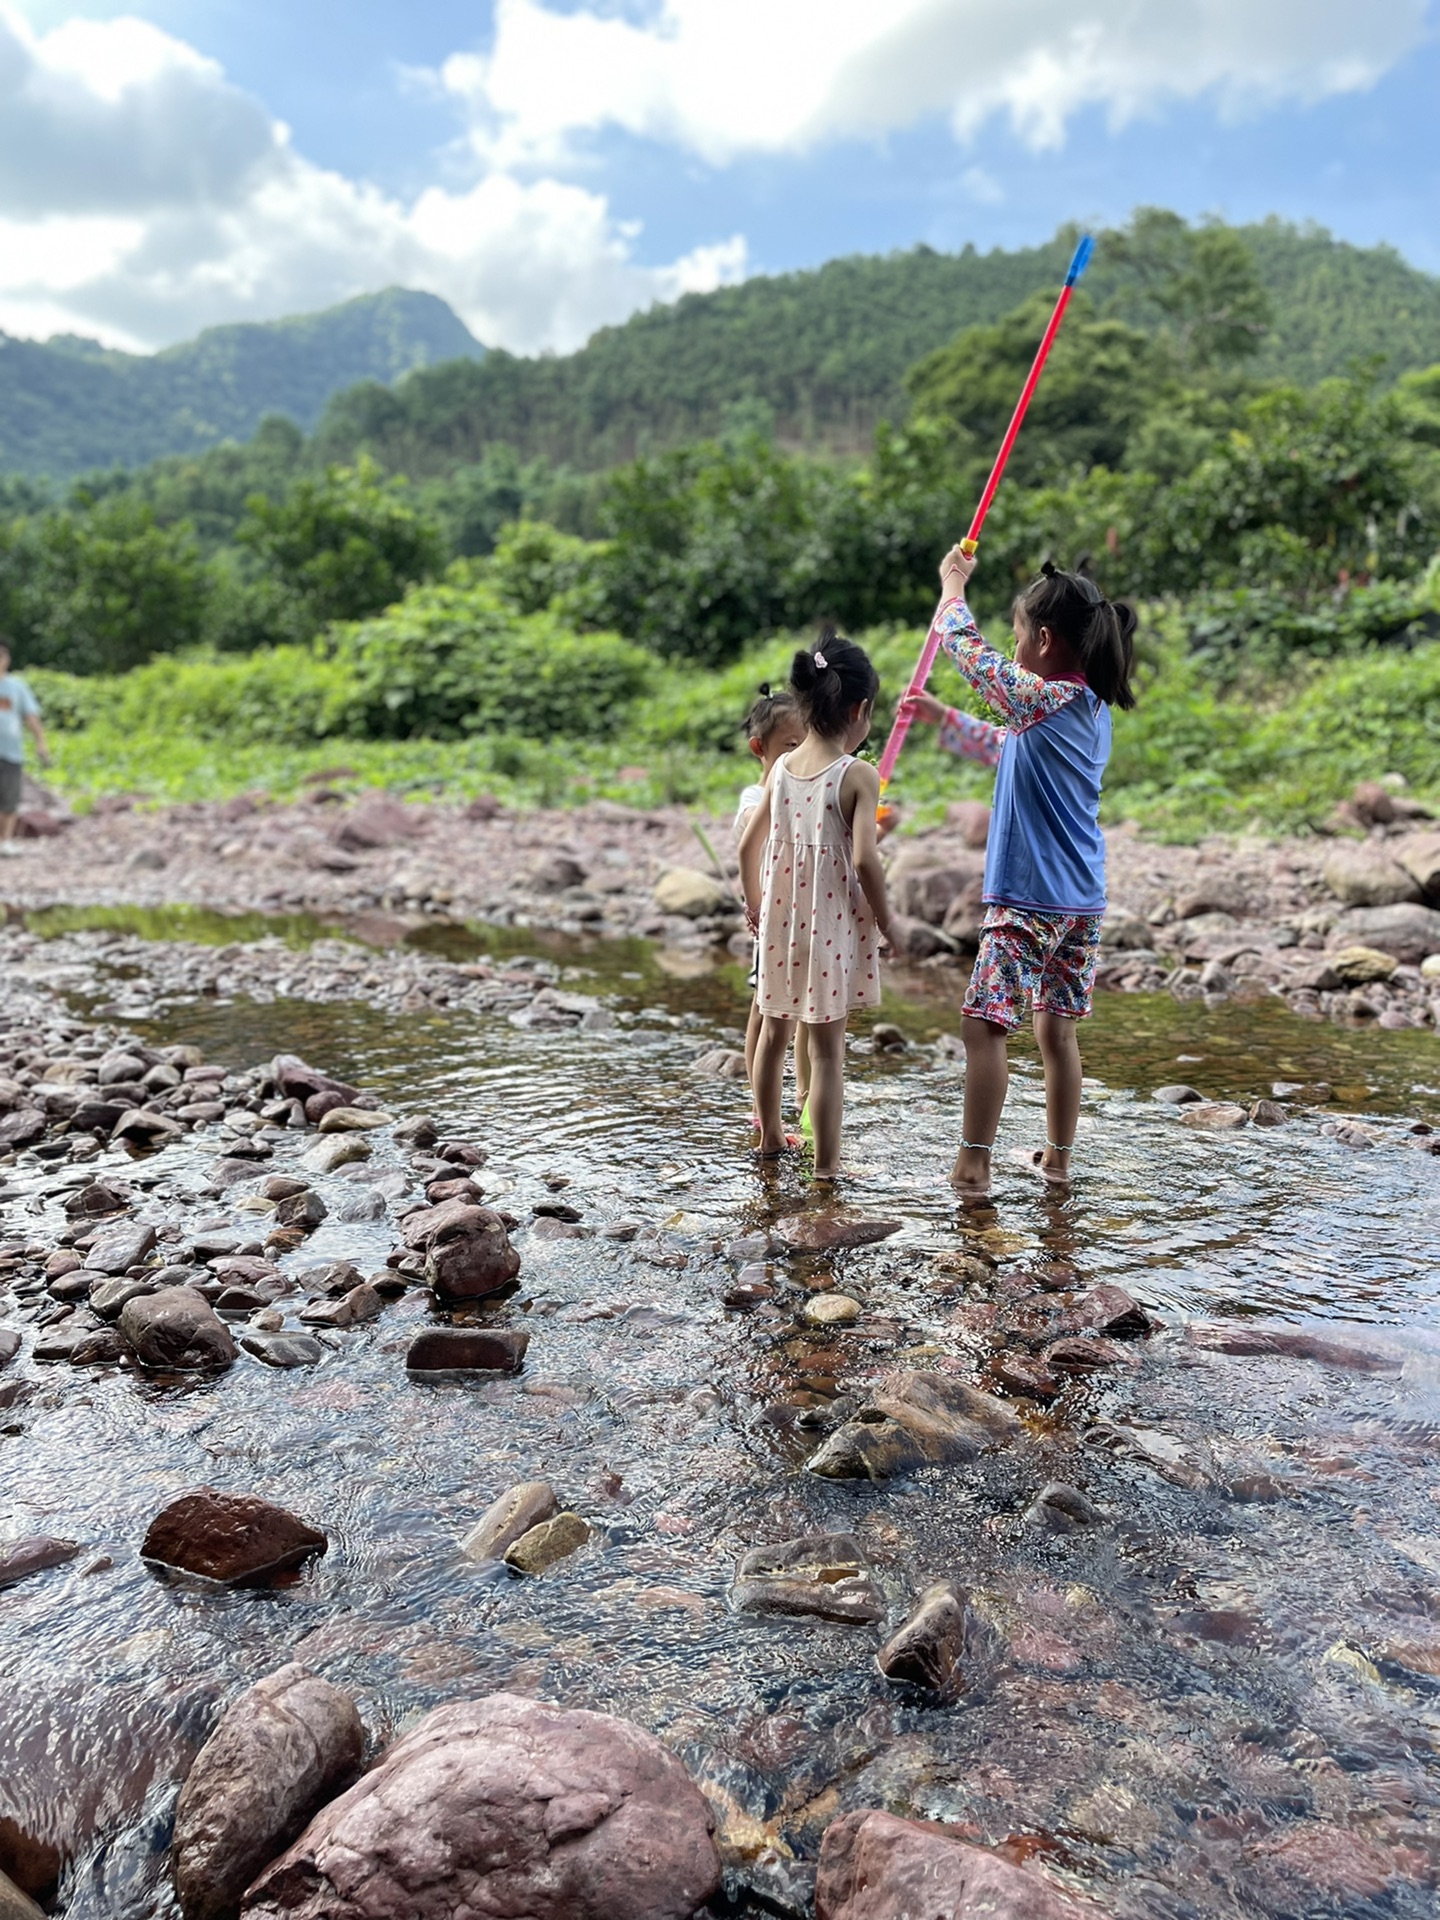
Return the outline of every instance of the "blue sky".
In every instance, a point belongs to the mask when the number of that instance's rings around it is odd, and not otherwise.
[[[1246,221],[1274,212],[1365,244],[1387,241],[1419,265],[1440,273],[1439,6],[1422,0],[1010,0],[1000,19],[990,0],[517,0],[349,1],[343,9],[265,0],[0,0],[0,328],[37,335],[70,328],[143,349],[185,337],[206,323],[304,310],[396,281],[441,292],[482,338],[521,351],[573,347],[598,325],[691,287],[922,241],[944,248],[1032,243],[1069,218],[1120,222],[1137,203]]]

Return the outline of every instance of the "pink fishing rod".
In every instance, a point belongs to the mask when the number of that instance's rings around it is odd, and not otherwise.
[[[1084,236],[1077,247],[1061,291],[1016,406],[962,547],[969,554],[976,550],[983,525],[995,497],[1008,460],[1074,290],[1090,258],[1094,244],[1093,237]],[[888,785],[911,724],[902,707],[898,712],[878,765],[882,793]],[[938,628],[932,624],[907,691],[907,696],[924,691],[941,641]]]

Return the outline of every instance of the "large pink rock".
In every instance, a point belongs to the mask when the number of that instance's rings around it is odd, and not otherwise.
[[[200,1752],[182,1788],[176,1805],[173,1849],[176,1889],[187,1920],[229,1920],[251,1880],[290,1842],[317,1807],[358,1772],[363,1748],[363,1728],[350,1695],[292,1662],[265,1677],[233,1701]]]
[[[896,1817],[880,1811],[864,1810],[841,1816],[825,1832],[819,1860],[815,1904],[816,1920],[1023,1920],[1101,1920],[1097,1909],[1062,1893],[1052,1882],[987,1850],[956,1839],[939,1826]]]
[[[720,1870],[709,1807],[678,1761],[652,1736],[624,1720],[501,1694],[432,1711],[359,1783],[322,1810],[294,1845],[249,1889],[242,1920],[517,1920],[687,1920],[719,1887]]]

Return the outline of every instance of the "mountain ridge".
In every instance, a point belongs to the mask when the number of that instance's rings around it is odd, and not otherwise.
[[[274,321],[225,323],[152,355],[129,354],[72,333],[36,343],[0,333],[0,471],[61,479],[98,468],[141,465],[165,454],[199,452],[224,440],[248,438],[268,413],[282,413],[310,431],[334,393],[367,378],[391,381],[427,364],[483,357],[485,350],[443,300],[430,293],[391,287],[318,312]]]

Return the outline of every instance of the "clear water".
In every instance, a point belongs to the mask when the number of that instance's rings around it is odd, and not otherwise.
[[[290,1657],[353,1689],[377,1747],[434,1704],[506,1687],[636,1718],[679,1751],[716,1802],[731,1851],[780,1902],[837,1811],[870,1805],[949,1821],[1047,1860],[1119,1916],[1430,1916],[1440,1860],[1437,1754],[1440,1658],[1440,1165],[1406,1131],[1440,1115],[1440,1044],[1429,1037],[1315,1027],[1263,1006],[1210,1012],[1162,999],[1106,998],[1087,1033],[1081,1181],[1059,1199],[1001,1160],[994,1209],[958,1215],[943,1180],[958,1128],[958,1068],[928,1042],[959,1027],[952,981],[914,975],[883,1009],[916,1043],[905,1055],[854,1055],[847,1132],[852,1204],[905,1223],[883,1246],[769,1265],[776,1302],[744,1315],[722,1305],[737,1268],[718,1248],[810,1202],[798,1170],[768,1181],[748,1158],[742,1087],[688,1076],[688,1063],[744,1015],[735,969],[678,978],[639,946],[608,949],[511,936],[509,946],[560,955],[577,987],[610,995],[625,1023],[594,1035],[518,1033],[503,1020],[377,1016],[361,1006],[206,1004],[171,1011],[160,1035],[241,1065],[290,1048],[488,1146],[487,1195],[525,1220],[557,1171],[588,1224],[640,1220],[660,1241],[537,1240],[521,1229],[522,1285],[488,1317],[532,1332],[525,1374],[500,1384],[415,1386],[402,1369],[405,1345],[432,1312],[412,1294],[309,1371],[276,1374],[246,1359],[215,1381],[183,1387],[15,1364],[34,1383],[0,1442],[8,1532],[55,1532],[85,1543],[80,1559],[0,1595],[0,1799],[73,1853],[56,1908],[73,1920],[170,1915],[162,1860],[174,1787],[225,1699]],[[979,1467],[929,1470],[883,1487],[816,1480],[797,1412],[898,1365],[979,1362],[991,1312],[1053,1260],[1127,1287],[1168,1322],[1129,1370],[1090,1378]],[[726,1604],[735,1564],[749,1547],[824,1528],[858,1532],[895,1609],[940,1576],[968,1585],[991,1628],[962,1700],[948,1705],[890,1689],[872,1662],[884,1630],[740,1618]],[[160,1582],[136,1558],[147,1521],[175,1493],[200,1484],[264,1494],[325,1528],[330,1552],[280,1589],[227,1594]],[[597,1528],[589,1548],[528,1583],[465,1562],[457,1542],[499,1491],[543,1476]],[[1149,1092],[1175,1079],[1230,1098],[1325,1080],[1336,1096],[1284,1128],[1215,1135],[1187,1130]],[[1308,1326],[1389,1370],[1207,1352],[1184,1337],[1187,1320]],[[1161,1431],[1186,1450],[1205,1482],[1186,1489],[1080,1438],[1099,1419]],[[1052,1540],[1021,1523],[1030,1496],[1052,1478],[1080,1485],[1110,1516],[1096,1532]],[[303,1255],[381,1264],[390,1225],[341,1226],[331,1215]],[[808,1289],[836,1283],[866,1309],[854,1332],[813,1334],[798,1322]],[[1042,1138],[1039,1078],[1023,1047],[1001,1148]],[[978,1246],[1001,1263],[984,1290],[936,1269],[936,1256]],[[149,1164],[162,1183],[195,1187],[208,1155],[188,1144]],[[43,1238],[50,1205],[39,1195],[10,1207],[5,1230]],[[1347,1146],[1320,1129],[1341,1114],[1361,1114],[1375,1144]],[[453,929],[435,940],[471,952],[479,937]]]

